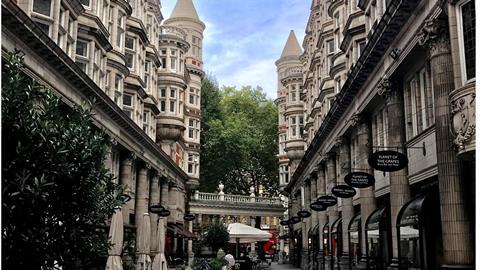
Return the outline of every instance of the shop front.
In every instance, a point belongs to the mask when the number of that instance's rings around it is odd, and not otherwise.
[[[361,257],[361,247],[362,235],[360,229],[361,231],[361,214],[358,214],[350,221],[348,233],[349,239],[349,254],[351,269],[355,269]]]
[[[440,265],[437,257],[442,247],[442,242],[440,220],[440,210],[438,202],[438,196],[431,194],[417,196],[402,207],[397,217],[397,231],[399,247],[399,259],[401,269],[415,270],[426,269],[438,269]]]
[[[313,259],[312,263],[313,269],[319,269],[319,263],[318,256],[320,249],[320,242],[319,231],[319,227],[317,224],[312,230],[312,253]]]
[[[368,260],[368,269],[387,269],[391,258],[391,237],[389,207],[385,206],[375,210],[375,211],[371,213],[366,222],[366,229],[365,233],[366,237],[366,245]]]
[[[334,221],[331,227],[330,239],[331,261],[331,265],[333,266],[337,266],[334,268],[339,268],[338,264],[341,256],[342,256],[342,220],[343,219],[339,218],[338,219]]]
[[[322,269],[330,269],[330,262],[329,258],[330,254],[330,244],[329,223],[326,223],[323,228],[322,231],[322,237],[323,241],[322,245],[323,249],[323,255],[321,259],[322,265]]]

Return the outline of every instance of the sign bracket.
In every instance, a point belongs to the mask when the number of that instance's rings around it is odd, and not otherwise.
[[[423,151],[423,155],[426,156],[426,147],[425,142],[423,142],[422,146],[409,146],[403,145],[405,146],[372,146],[372,148],[379,149],[379,148],[390,149],[396,149],[398,150],[403,148],[410,149],[422,149]]]

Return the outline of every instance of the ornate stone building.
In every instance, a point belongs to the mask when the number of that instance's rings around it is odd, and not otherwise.
[[[419,0],[353,1],[323,1],[313,0],[303,42],[301,98],[303,107],[305,153],[297,163],[290,161],[289,182],[283,186],[290,199],[289,214],[292,218],[300,210],[309,210],[313,215],[291,226],[290,261],[304,269],[474,269],[475,135],[475,4],[473,0],[451,1]],[[356,194],[353,198],[338,198],[336,204],[318,212],[312,210],[309,205],[321,196],[332,194],[332,188],[345,183],[345,177],[353,172],[367,173],[375,177],[374,185],[364,188],[355,188]],[[401,170],[386,172],[372,169],[368,161],[372,154],[382,150],[393,150],[404,154],[408,159],[408,165]],[[285,84],[279,85],[279,135],[291,131],[292,122],[285,123],[285,117],[289,117],[285,89],[292,80],[286,80],[285,72],[279,69],[279,80]],[[284,171],[281,164],[288,164],[280,151],[280,172]],[[289,148],[281,145],[288,153]]]
[[[80,104],[93,100],[93,121],[111,137],[110,155],[105,163],[131,199],[122,207],[126,235],[133,233],[150,206],[160,204],[170,211],[168,219],[150,213],[152,235],[151,255],[164,252],[169,265],[174,257],[186,257],[183,240],[189,234],[184,217],[190,196],[199,185],[200,95],[201,79],[203,75],[202,48],[204,25],[200,19],[191,0],[178,0],[170,18],[164,21],[159,0],[25,0],[21,1],[2,1],[2,56],[17,49],[25,54],[26,74],[55,91],[68,104]],[[165,227],[166,235],[156,235],[158,221]],[[123,260],[133,261],[132,257]]]

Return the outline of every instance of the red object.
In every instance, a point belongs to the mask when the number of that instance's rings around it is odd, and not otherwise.
[[[277,231],[268,231],[272,234],[272,238],[270,238],[268,242],[267,242],[263,245],[263,249],[267,254],[272,255],[274,252],[274,250],[270,249],[271,247],[277,243],[278,243],[278,238],[275,237]]]

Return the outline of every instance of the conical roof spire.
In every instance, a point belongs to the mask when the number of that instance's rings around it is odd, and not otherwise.
[[[288,38],[282,53],[281,56],[281,57],[290,56],[299,56],[302,54],[302,50],[297,39],[295,34],[293,30],[291,30]]]
[[[199,20],[199,18],[193,3],[192,0],[177,0],[177,2],[170,16],[170,18],[189,18]]]

